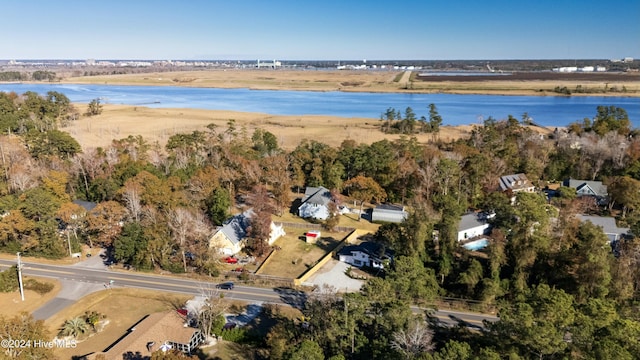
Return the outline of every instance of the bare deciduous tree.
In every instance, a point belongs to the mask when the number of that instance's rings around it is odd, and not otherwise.
[[[219,317],[224,315],[228,311],[230,306],[228,301],[224,300],[224,298],[217,289],[209,287],[200,287],[200,296],[205,299],[200,309],[198,309],[197,316],[198,325],[200,329],[206,336],[210,336],[212,333],[214,324]]]
[[[186,253],[188,249],[195,250],[198,241],[202,241],[210,232],[210,226],[208,223],[204,214],[200,212],[194,213],[184,208],[175,208],[177,209],[170,210],[168,216],[169,221],[168,225],[172,232],[174,238],[181,250],[182,259],[185,273],[187,269]]]
[[[122,193],[122,197],[124,201],[130,217],[134,222],[139,222],[141,217],[142,211],[142,206],[140,196],[140,192],[137,186],[131,184],[127,184],[124,188]]]
[[[38,185],[36,176],[30,167],[17,163],[11,166],[9,170],[8,175],[9,185],[11,190],[16,191],[23,192],[29,189],[33,188]]]
[[[407,330],[402,329],[394,332],[391,347],[404,355],[406,359],[414,359],[419,357],[422,353],[433,350],[434,346],[433,342],[433,331],[429,329],[424,322],[416,322],[410,326]]]

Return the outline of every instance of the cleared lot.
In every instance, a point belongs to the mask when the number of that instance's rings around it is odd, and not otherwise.
[[[348,233],[335,233],[322,231],[322,238],[315,244],[307,244],[304,239],[304,235],[307,230],[294,228],[285,228],[287,235],[277,240],[274,245],[281,247],[272,256],[272,258],[262,271],[261,274],[285,277],[293,279],[298,277],[336,246]]]

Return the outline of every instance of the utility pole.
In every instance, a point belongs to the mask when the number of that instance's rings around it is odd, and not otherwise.
[[[71,248],[70,237],[69,231],[70,230],[66,229],[68,244],[69,253],[70,257],[73,257]]]
[[[4,176],[5,180],[8,179],[8,168],[6,163],[5,156],[3,148],[3,147],[0,143],[0,152],[2,159],[3,166],[4,172]]]
[[[22,265],[20,256],[20,252],[17,252],[17,269],[18,273],[19,287],[21,296],[21,300],[24,301],[24,292],[22,276]]]

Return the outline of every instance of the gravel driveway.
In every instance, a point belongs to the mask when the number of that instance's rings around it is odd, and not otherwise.
[[[311,276],[307,282],[316,286],[327,285],[334,286],[338,292],[354,292],[359,291],[364,281],[350,278],[345,273],[346,269],[351,265],[332,259],[319,270],[315,275]]]

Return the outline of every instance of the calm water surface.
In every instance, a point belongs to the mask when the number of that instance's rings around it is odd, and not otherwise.
[[[505,119],[510,114],[520,120],[525,112],[538,124],[546,126],[564,126],[572,122],[595,117],[597,106],[601,105],[622,107],[627,111],[634,127],[640,127],[640,99],[623,97],[574,97],[429,94],[373,93],[286,91],[146,86],[45,84],[0,84],[0,91],[22,93],[29,91],[45,94],[49,91],[57,91],[65,94],[72,102],[87,103],[96,98],[101,98],[104,103],[134,105],[158,108],[188,108],[267,113],[277,115],[324,115],[378,119],[387,108],[391,107],[403,111],[410,106],[418,116],[428,117],[428,104],[434,103],[443,119],[443,124],[453,125],[479,123],[491,116],[496,119]]]

